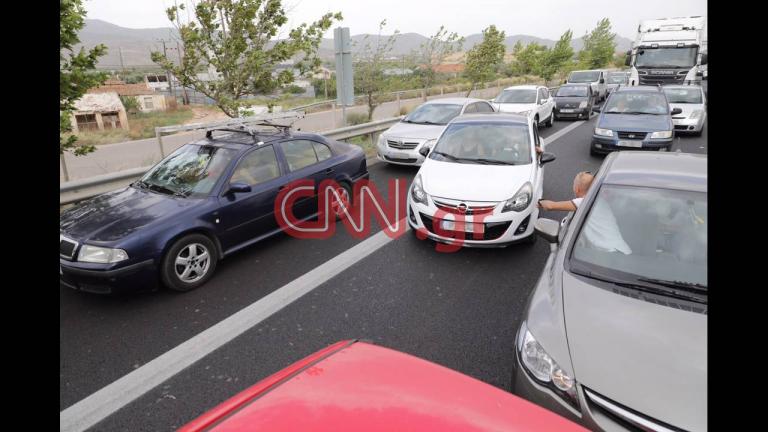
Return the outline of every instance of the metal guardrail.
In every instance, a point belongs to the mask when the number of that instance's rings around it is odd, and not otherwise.
[[[71,204],[107,192],[126,186],[146,173],[153,165],[92,177],[60,184],[60,205]],[[378,132],[384,131],[404,117],[400,116],[326,131],[318,133],[335,140],[346,140],[355,137],[373,135]],[[198,123],[193,125],[162,127],[158,133],[184,130],[202,129],[232,124],[232,120],[202,124]],[[252,118],[238,119],[241,123],[262,117],[257,116]]]

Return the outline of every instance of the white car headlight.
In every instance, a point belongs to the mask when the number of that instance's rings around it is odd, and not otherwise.
[[[690,116],[690,119],[697,119],[703,116],[703,110],[696,110],[692,112]]]
[[[613,131],[609,129],[595,128],[594,133],[599,136],[613,137]]]
[[[582,109],[587,107],[588,103],[587,101],[583,101],[579,104],[579,108]]]
[[[411,189],[411,196],[414,201],[422,204],[427,205],[427,195],[423,188],[422,182],[420,174],[417,174],[412,184]]]
[[[519,212],[525,210],[529,205],[531,201],[532,195],[532,186],[530,182],[526,182],[512,198],[506,201],[502,209],[502,212],[506,212],[511,211]]]
[[[114,263],[126,260],[128,259],[128,255],[126,251],[121,249],[115,249],[99,247],[85,244],[80,249],[77,260],[82,262],[101,263]]]
[[[542,347],[528,330],[525,322],[523,322],[520,331],[518,335],[517,348],[521,362],[525,369],[537,380],[546,385],[551,385],[572,403],[577,404],[576,390],[575,385],[575,379],[563,369],[558,364]]]
[[[386,140],[383,134],[380,134],[378,140],[378,146],[385,146],[385,140]]]
[[[672,131],[670,130],[668,131],[661,131],[653,132],[650,137],[651,139],[658,138],[662,139],[667,138],[671,138],[672,136]]]

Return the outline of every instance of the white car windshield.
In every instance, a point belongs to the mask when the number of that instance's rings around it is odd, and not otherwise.
[[[664,288],[675,286],[684,291],[707,293],[707,196],[705,192],[623,186],[606,185],[601,188],[577,237],[571,255],[572,269],[607,276],[621,282],[647,284]]]
[[[532,163],[531,152],[531,141],[527,125],[514,125],[491,122],[474,122],[470,123],[457,123],[449,126],[436,144],[434,149],[430,154],[430,158],[447,162],[509,165],[523,165]]]
[[[652,114],[663,115],[669,113],[668,104],[664,97],[661,93],[655,92],[642,93],[640,92],[614,92],[606,103],[603,111],[607,113],[640,114]]]
[[[608,83],[615,84],[623,84],[627,82],[628,77],[626,73],[612,73],[608,75]]]
[[[686,89],[678,88],[664,88],[664,91],[667,97],[669,103],[679,103],[702,104],[702,99],[701,90],[697,88]]]
[[[494,101],[497,103],[536,103],[537,90],[533,89],[511,89],[509,90],[504,90]]]
[[[597,82],[600,72],[598,71],[585,71],[581,72],[572,72],[567,82],[577,83]]]
[[[407,123],[424,124],[435,124],[444,125],[446,124],[460,113],[463,105],[455,104],[441,104],[435,103],[433,104],[424,104],[420,106],[402,120]]]

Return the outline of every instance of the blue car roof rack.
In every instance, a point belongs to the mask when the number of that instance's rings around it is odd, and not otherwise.
[[[206,129],[206,138],[212,139],[214,131],[222,131],[240,133],[246,133],[253,137],[255,142],[257,141],[257,135],[259,131],[250,126],[266,126],[278,129],[282,134],[287,134],[295,122],[304,117],[303,112],[294,112],[290,111],[282,113],[272,113],[242,118],[234,119],[216,125],[210,128]],[[288,124],[275,123],[276,120],[285,120],[289,120]]]

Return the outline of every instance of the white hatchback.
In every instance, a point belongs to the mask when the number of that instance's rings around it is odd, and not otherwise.
[[[706,97],[705,93],[701,87],[696,85],[675,85],[671,86],[664,86],[663,90],[668,100],[669,105],[671,109],[680,108],[682,112],[672,116],[673,125],[676,133],[690,133],[696,135],[701,135],[707,115],[706,110]]]
[[[545,152],[537,158],[536,148],[541,140],[531,118],[525,115],[507,114],[482,115],[474,114],[457,117],[451,121],[432,148],[421,149],[422,153],[427,156],[416,176],[408,193],[408,221],[414,230],[436,241],[472,247],[503,246],[523,240],[535,241],[533,223],[538,216],[537,200],[541,198],[543,185],[543,165],[555,159],[554,155]]]
[[[382,161],[393,164],[404,165],[421,165],[425,157],[418,152],[423,147],[432,145],[443,131],[450,120],[462,114],[475,113],[494,113],[493,105],[484,100],[472,98],[440,98],[425,103],[419,106],[402,120],[391,127],[380,135],[377,145],[377,158]]]

